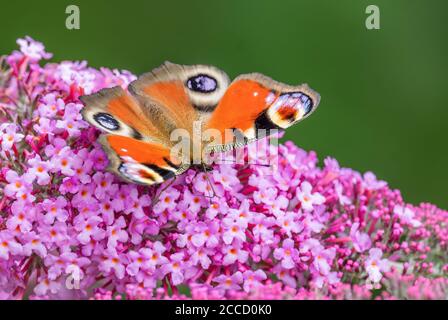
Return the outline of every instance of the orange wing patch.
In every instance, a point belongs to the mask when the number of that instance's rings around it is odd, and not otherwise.
[[[80,98],[86,106],[82,109],[82,113],[85,119],[94,126],[113,134],[137,138],[149,141],[166,142],[167,140],[160,132],[151,120],[147,117],[142,109],[138,104],[136,100],[120,87],[107,88],[88,96],[84,96]]]
[[[180,161],[176,159],[171,159],[170,149],[160,144],[145,142],[123,136],[113,135],[108,135],[106,139],[112,149],[122,158],[128,158],[143,164],[150,164],[171,170],[176,169],[180,165]]]
[[[279,108],[277,112],[279,116],[282,120],[287,121],[295,119],[297,116],[298,111],[294,108],[289,106],[283,106]]]
[[[124,178],[129,181],[146,185],[161,183],[166,180],[172,178],[180,172],[181,168],[181,161],[172,155],[169,148],[157,143],[151,143],[134,139],[128,137],[115,135],[106,135],[99,138],[109,156],[110,162],[110,168],[115,171]]]
[[[243,146],[249,142],[273,133],[272,129],[285,129],[305,118],[315,110],[320,100],[319,95],[305,84],[294,86],[281,83],[261,74],[254,73],[240,76],[232,82],[205,126],[204,130],[211,129],[216,129],[221,135],[222,144],[213,139],[206,147],[206,151],[224,151],[230,148]],[[242,132],[245,141],[241,140],[239,132]],[[230,129],[233,134],[227,134]]]
[[[150,100],[154,100],[158,105],[163,106],[164,109],[168,111],[168,116],[172,118],[178,127],[188,129],[192,126],[193,121],[198,117],[193,107],[185,90],[185,88],[182,82],[177,80],[166,82],[157,82],[142,88],[143,91]]]
[[[260,114],[269,106],[269,102],[275,100],[278,95],[258,82],[248,79],[243,79],[232,83],[228,89],[206,125],[205,129],[217,129],[224,135],[225,129],[239,129],[245,133],[253,129],[255,121]],[[226,143],[231,141],[223,141]]]
[[[157,101],[165,107],[169,108],[173,113],[178,113],[179,108],[175,108],[181,105],[189,105],[190,103],[184,87],[181,81],[173,81],[167,82],[155,83],[147,87],[143,88],[143,91],[152,98]]]
[[[148,121],[144,122],[142,121],[143,113],[139,108],[134,99],[125,93],[115,98],[110,100],[107,105],[107,111],[120,119],[128,125],[142,133],[146,133],[148,130],[148,126],[152,131],[156,131],[156,128]]]

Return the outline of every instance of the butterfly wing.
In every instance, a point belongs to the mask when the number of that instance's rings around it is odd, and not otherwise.
[[[224,94],[230,82],[229,78],[224,72],[213,66],[201,65],[180,65],[169,62],[165,62],[164,64],[150,72],[143,75],[129,85],[129,90],[143,106],[149,109],[155,110],[154,105],[160,106],[153,116],[158,123],[157,115],[163,114],[168,118],[173,119],[173,125],[177,128],[191,130],[194,121],[204,121],[214,110]]]
[[[209,151],[222,151],[228,146],[233,146],[238,136],[242,135],[246,143],[260,138],[260,130],[285,129],[306,118],[317,108],[321,96],[306,85],[291,86],[275,81],[264,75],[255,73],[238,76],[230,85],[218,105],[205,125],[205,129],[218,130],[223,138],[221,143],[212,143],[208,144]],[[229,129],[232,134],[228,135]]]
[[[109,169],[128,181],[141,184],[148,185],[160,183],[181,173],[187,169],[182,164],[179,155],[171,153],[171,141],[147,115],[148,111],[140,107],[137,100],[120,87],[102,89],[97,93],[80,98],[86,104],[82,111],[84,119],[101,130],[106,131],[108,135],[102,135],[99,140],[107,154],[109,159]]]
[[[171,154],[171,149],[164,145],[156,143],[142,141],[124,136],[108,134],[100,136],[99,141],[107,153],[110,163],[109,168],[114,172],[129,182],[147,185],[159,184],[184,172],[189,166],[182,165],[181,160]]]

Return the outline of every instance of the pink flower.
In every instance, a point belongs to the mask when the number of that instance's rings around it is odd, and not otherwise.
[[[67,176],[71,176],[75,175],[75,171],[73,169],[73,165],[72,161],[73,155],[69,147],[67,146],[60,150],[58,154],[53,157],[52,162],[54,161],[54,168],[58,168],[62,174],[66,175]]]
[[[83,184],[87,184],[91,182],[92,178],[90,174],[91,174],[93,163],[90,159],[86,159],[87,155],[83,152],[79,152],[75,158],[74,157],[72,165],[76,175],[76,180],[81,182]]]
[[[4,151],[9,151],[15,143],[19,142],[23,139],[24,135],[17,132],[17,126],[13,124],[4,123],[6,124],[0,124],[1,143],[1,149]]]
[[[202,196],[196,195],[195,195],[188,190],[186,190],[186,191],[183,195],[183,203],[188,210],[190,212],[195,213],[199,212],[204,205],[205,202]]]
[[[171,260],[168,263],[164,264],[162,269],[165,275],[166,274],[170,274],[172,281],[173,285],[177,285],[181,284],[184,280],[184,272],[185,264],[184,259],[184,255],[183,251],[178,253],[172,254],[169,259]]]
[[[120,217],[120,218],[115,221],[114,225],[108,227],[106,232],[107,234],[108,240],[107,245],[109,249],[115,249],[117,245],[118,242],[125,243],[128,239],[128,233],[124,230],[122,229],[126,227],[126,223],[123,216]]]
[[[33,291],[38,296],[43,296],[47,294],[49,292],[53,294],[57,293],[61,286],[58,282],[54,281],[50,281],[48,278],[44,278],[39,281],[39,282],[35,287]]]
[[[193,234],[191,238],[191,242],[197,247],[205,246],[209,248],[213,248],[219,245],[219,229],[220,227],[218,221],[210,221],[207,225],[203,224],[204,225],[199,225],[201,231]]]
[[[218,283],[217,289],[231,290],[232,289],[236,290],[240,289],[240,286],[243,281],[243,277],[242,272],[238,271],[231,275],[232,276],[223,275],[216,277],[213,281],[217,283]]]
[[[134,251],[129,252],[128,256],[130,261],[126,268],[127,273],[140,279],[139,281],[144,281],[148,284],[151,283],[150,279],[150,275],[155,273],[157,267],[168,263],[170,261],[162,255],[165,250],[160,242],[155,242],[152,248],[141,248],[138,252]]]
[[[262,270],[258,270],[254,271],[250,270],[246,270],[243,274],[244,284],[243,283],[243,288],[245,292],[249,292],[252,290],[257,290],[262,285],[262,281],[266,280],[267,278],[266,273]]]
[[[47,254],[47,249],[43,242],[42,243],[41,237],[34,232],[30,232],[25,235],[26,241],[23,247],[23,251],[26,256],[30,256],[32,253],[36,253],[38,255],[42,258],[44,258]]]
[[[237,223],[243,227],[246,227],[249,222],[250,218],[250,217],[253,213],[250,209],[250,203],[247,199],[243,199],[238,209],[229,209],[226,218],[230,219],[226,221],[230,222],[233,219],[234,222]]]
[[[62,183],[60,187],[59,188],[59,192],[60,190],[61,194],[65,195],[69,193],[75,194],[78,193],[80,186],[80,182],[77,175],[72,177],[67,177],[62,180]]]
[[[19,39],[18,38],[17,43],[20,47],[20,51],[23,53],[33,61],[37,61],[43,59],[50,59],[52,56],[52,54],[46,52],[45,49],[44,45],[40,42],[36,41],[31,38],[27,36],[25,39]]]
[[[93,216],[85,220],[82,216],[78,216],[75,222],[75,228],[78,232],[77,239],[81,242],[79,243],[85,244],[89,243],[93,239],[97,241],[103,239],[105,235],[105,231],[98,226],[102,222],[101,218],[97,217],[98,216]]]
[[[366,172],[364,175],[364,183],[368,189],[377,190],[383,188],[387,186],[387,183],[383,181],[379,180],[377,180],[376,176],[371,172]]]
[[[56,117],[58,111],[64,110],[65,104],[63,100],[63,99],[57,97],[57,95],[53,93],[49,93],[42,97],[42,98],[36,112],[40,117],[51,118]]]
[[[39,156],[36,156],[36,157],[29,160],[28,162],[30,166],[29,170],[27,172],[30,176],[37,179],[37,183],[40,185],[47,185],[50,181],[50,177],[49,172],[51,168],[50,162],[46,161],[42,161]]]
[[[166,250],[166,249],[162,243],[158,241],[157,241],[152,244],[152,248],[148,252],[150,259],[148,262],[148,266],[151,268],[156,268],[156,266],[163,265],[167,264],[169,262],[168,258],[167,258],[163,255]]]
[[[115,218],[115,209],[113,205],[113,202],[107,198],[108,199],[103,199],[100,204],[100,209],[102,218],[106,225],[110,225],[114,222]]]
[[[54,121],[44,117],[41,118],[40,117],[36,124],[33,125],[33,129],[38,133],[42,135],[42,136],[47,135],[53,135],[53,133]]]
[[[192,249],[191,252],[191,260],[193,265],[196,265],[200,264],[200,265],[204,270],[208,269],[212,262],[213,261],[209,258],[213,253],[213,251],[209,249],[205,248],[199,248],[197,249]]]
[[[16,241],[15,241],[14,237],[9,231],[3,230],[4,231],[0,231],[0,258],[6,260],[10,259],[10,255],[18,255],[22,254],[22,245]]]
[[[297,279],[292,275],[291,275],[290,271],[282,268],[281,265],[276,265],[274,268],[275,274],[279,276],[277,277],[287,286],[291,288],[296,288],[297,286]]]
[[[224,255],[223,260],[223,264],[224,266],[234,264],[237,260],[241,263],[245,263],[247,260],[249,255],[247,251],[243,250],[242,247],[241,243],[237,241],[235,241],[230,245],[226,246],[222,248],[222,251]]]
[[[339,283],[340,282],[340,278],[338,276],[337,272],[331,272],[326,275],[315,275],[315,277],[313,279],[313,284],[319,289],[324,287],[325,283],[327,283],[334,286],[334,285]]]
[[[274,215],[278,217],[280,215],[284,213],[287,209],[289,204],[289,200],[283,195],[279,195],[275,200],[270,206],[270,210],[273,214]]]
[[[341,205],[347,205],[351,204],[351,201],[348,197],[343,194],[343,189],[342,185],[338,182],[335,182],[335,190],[338,198]]]
[[[71,267],[76,266],[78,271],[81,273],[83,271],[79,268],[86,265],[90,262],[88,258],[82,257],[78,257],[75,253],[69,252],[64,252],[57,256],[53,255],[48,255],[45,259],[45,265],[48,266],[48,280],[56,280],[60,276],[66,273],[70,269],[74,269]],[[81,274],[77,275],[81,277]]]
[[[241,219],[237,220],[233,218],[228,217],[228,218],[223,219],[223,225],[225,229],[225,230],[222,237],[225,244],[231,244],[234,239],[238,239],[242,241],[246,240],[245,230],[247,226],[247,222]]]
[[[72,204],[76,206],[80,205],[81,204],[90,203],[94,200],[93,195],[94,197],[94,185],[90,184],[88,185],[82,185],[78,190],[72,200]]]
[[[35,219],[35,209],[31,207],[30,209],[24,202],[19,201],[15,201],[11,207],[12,216],[10,216],[6,223],[7,228],[11,231],[19,234],[24,233],[29,233],[32,229],[32,224]]]
[[[313,262],[313,266],[317,272],[324,276],[329,274],[331,269],[331,265],[336,253],[336,252],[335,248],[324,249],[324,247],[320,245],[317,245],[311,249],[314,258]]]
[[[132,251],[128,253],[128,255],[130,262],[127,266],[126,269],[127,273],[132,276],[136,276],[140,271],[140,269],[144,269],[146,267],[146,263],[150,258],[150,254],[151,253],[147,252],[151,250],[145,248],[141,248],[138,252],[136,251]]]
[[[54,156],[58,156],[67,145],[65,140],[59,137],[50,138],[51,143],[47,145],[44,150],[47,157],[50,158]]]
[[[11,197],[15,197],[19,198],[29,193],[33,179],[31,175],[26,174],[19,176],[17,172],[12,170],[8,170],[5,176],[6,180],[8,183],[4,189],[5,195]]]
[[[43,242],[47,243],[47,247],[51,248],[54,245],[60,247],[64,247],[68,242],[70,238],[67,232],[67,225],[62,222],[55,222],[53,226],[42,225],[40,229],[39,229],[41,236]]]
[[[99,149],[95,149],[91,151],[89,155],[90,159],[93,161],[95,170],[103,170],[106,168],[108,161],[107,163],[107,158],[103,150]]]
[[[302,232],[303,228],[302,224],[297,221],[297,214],[293,212],[282,212],[277,215],[276,225],[277,224],[290,238],[292,235],[292,233],[297,233]]]
[[[221,184],[216,183],[212,177],[214,176],[211,176],[207,173],[198,173],[195,177],[193,184],[194,190],[205,196],[210,198],[215,196],[219,197],[223,196],[224,192],[224,186]]]
[[[166,210],[170,210],[169,211],[173,210],[176,206],[176,200],[179,198],[180,194],[177,190],[173,188],[169,188],[167,191],[163,192],[162,196],[161,194],[159,201],[155,204],[153,211],[157,213],[161,213]]]
[[[310,183],[306,181],[305,181],[301,183],[301,188],[297,190],[296,195],[300,202],[304,211],[310,211],[312,210],[314,205],[320,205],[324,203],[325,201],[325,197],[318,193],[312,193],[312,187]]]
[[[117,253],[105,252],[105,253],[100,263],[100,269],[106,273],[107,274],[113,273],[118,279],[123,279],[125,275],[125,271],[124,258],[118,254]]]
[[[262,189],[254,192],[253,196],[254,198],[254,202],[258,204],[262,203],[266,205],[271,205],[274,203],[277,196],[277,189],[275,188],[264,188]]]
[[[131,214],[132,213],[135,218],[139,219],[145,216],[144,208],[149,206],[151,204],[151,200],[148,195],[143,195],[139,198],[138,192],[136,188],[133,188],[127,191],[129,192],[127,196],[123,202],[121,203],[119,199],[114,199],[113,202],[117,210],[120,210],[121,205],[123,205],[124,212],[127,214]]]
[[[212,202],[206,210],[206,215],[208,219],[214,219],[219,213],[224,214],[226,214],[228,211],[228,205],[224,202],[219,203],[217,202]]]
[[[386,259],[381,259],[383,254],[381,249],[375,248],[369,249],[369,255],[365,263],[365,267],[368,274],[370,280],[375,283],[378,283],[381,279],[383,277],[382,272],[388,272],[390,269],[390,262]]]
[[[281,260],[281,264],[283,268],[287,269],[291,269],[295,267],[295,262],[299,257],[298,251],[294,246],[294,241],[290,239],[285,239],[287,240],[284,240],[281,248],[278,248],[274,250],[274,256],[277,260]]]
[[[352,240],[353,244],[354,247],[357,252],[363,252],[367,250],[371,247],[371,241],[370,237],[367,233],[363,233],[358,230],[359,226],[358,222],[352,225],[350,232],[350,236]]]
[[[418,227],[421,226],[421,222],[416,219],[414,219],[414,213],[410,208],[397,205],[393,208],[393,213],[397,215],[402,222],[410,225],[414,227]]]
[[[220,167],[221,171],[213,171],[213,180],[218,183],[219,183],[227,190],[231,190],[236,186],[239,184],[239,180],[237,177],[237,170],[228,165],[221,165]]]
[[[103,174],[103,173],[98,172],[93,175],[92,179],[96,183],[96,187],[94,193],[96,198],[100,200],[101,200],[105,198],[107,194],[113,194],[112,190],[116,190],[117,185],[113,185],[114,180],[114,176],[112,174],[108,173]]]
[[[53,200],[49,200],[47,199],[43,201],[42,206],[45,211],[46,211],[44,219],[45,223],[49,224],[53,224],[56,218],[59,221],[64,222],[66,221],[68,217],[68,213],[66,209],[65,208],[67,205],[67,201],[61,196],[57,197],[59,198]]]
[[[257,242],[262,242],[266,244],[270,244],[273,243],[274,236],[274,232],[271,227],[275,224],[275,219],[272,217],[267,217],[263,214],[259,214],[254,216],[255,217],[251,220],[254,225],[254,226],[252,230],[254,238]]]

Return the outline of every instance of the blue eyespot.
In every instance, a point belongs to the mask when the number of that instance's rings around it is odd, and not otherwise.
[[[215,91],[217,88],[217,81],[213,78],[204,74],[199,74],[199,75],[192,77],[187,80],[187,87],[191,90],[195,92],[205,93],[209,93]]]
[[[93,117],[96,122],[101,126],[106,129],[115,131],[120,129],[120,125],[118,121],[112,116],[110,114],[104,113],[98,113],[93,116]]]
[[[311,98],[309,96],[305,94],[300,92],[296,92],[291,95],[291,97],[298,100],[299,101],[304,113],[304,115],[306,115],[312,111],[313,105]]]

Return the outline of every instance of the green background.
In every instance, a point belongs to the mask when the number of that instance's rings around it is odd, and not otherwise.
[[[447,23],[448,1],[408,0],[352,0],[264,1],[260,0],[218,1],[135,1],[92,0],[86,1],[3,1],[0,8],[0,53],[5,54],[16,48],[15,39],[27,35],[45,43],[48,51],[54,52],[54,60],[87,60],[94,67],[104,66],[129,70],[137,74],[150,70],[166,60],[184,64],[213,64],[223,69],[231,76],[254,71],[262,72],[280,81],[292,84],[306,82],[322,95],[320,109],[308,119],[288,131],[286,137],[293,140],[303,148],[316,150],[321,160],[328,154],[338,159],[341,165],[362,171],[371,170],[395,188],[401,189],[406,200],[415,203],[427,201],[448,209],[447,185],[448,177],[447,123],[448,109],[446,103],[448,96],[447,81],[448,33]],[[65,7],[70,4],[77,4],[81,12],[81,29],[69,31],[65,27]],[[370,4],[378,5],[381,11],[381,30],[367,30],[365,26],[366,8]]]

